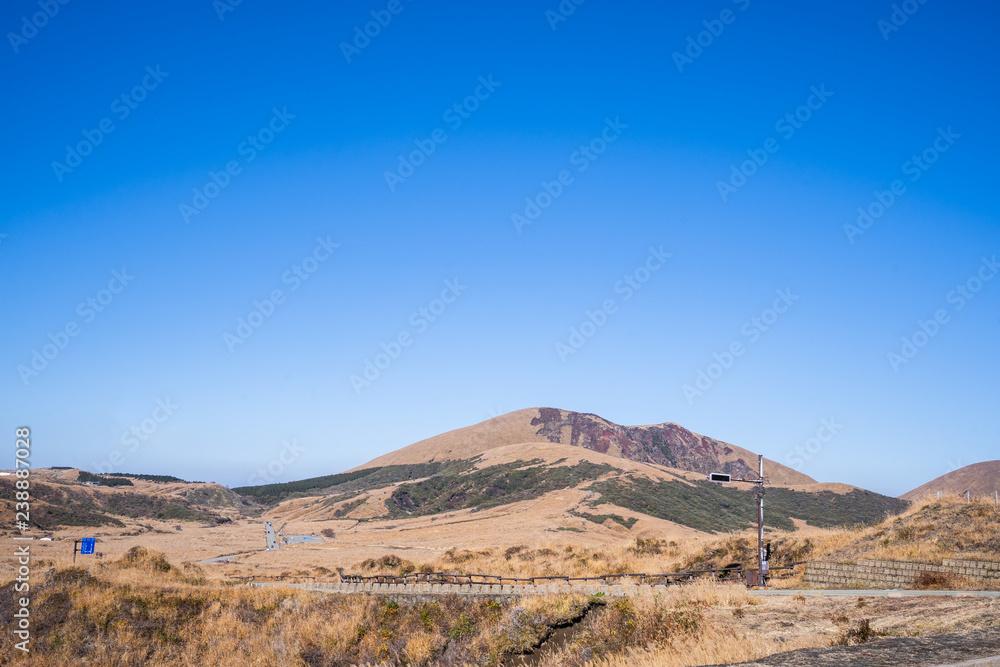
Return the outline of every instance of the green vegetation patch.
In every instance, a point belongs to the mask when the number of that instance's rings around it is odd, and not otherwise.
[[[141,474],[127,473],[114,472],[110,473],[105,473],[105,476],[112,476],[136,479],[146,481],[163,483],[170,482],[188,483],[184,480],[175,476],[165,475]]]
[[[334,511],[334,517],[341,517],[346,515],[361,505],[367,500],[367,496],[362,496],[346,503]]]
[[[120,477],[108,477],[101,475],[97,475],[84,471],[80,471],[77,481],[84,482],[92,482],[111,487],[116,486],[134,486],[131,480]]]
[[[232,490],[241,495],[251,497],[264,505],[275,505],[289,498],[317,495],[323,492],[334,492],[340,494],[348,492],[358,492],[388,486],[403,481],[417,479],[430,476],[445,470],[453,470],[458,471],[469,467],[472,462],[466,461],[444,463],[440,462],[377,467],[289,482],[254,486],[234,487]]]
[[[597,515],[584,512],[580,512],[575,510],[570,510],[568,514],[602,525],[609,519],[610,519],[630,530],[639,519],[632,517],[627,519],[617,514],[603,514]]]
[[[492,466],[463,473],[443,472],[419,482],[399,485],[386,502],[391,517],[425,515],[470,508],[483,509],[535,498],[551,491],[573,487],[617,469],[605,464],[595,464],[585,461],[572,466],[544,466],[539,458],[529,461],[520,460],[512,463]]]
[[[752,490],[746,487],[728,486],[697,480],[689,484],[674,480],[662,482],[630,477],[595,483],[589,489],[601,494],[601,501],[708,532],[726,532],[744,529],[755,523],[756,503]],[[794,530],[793,518],[803,520],[816,527],[834,527],[875,523],[890,515],[900,513],[908,507],[909,502],[858,489],[845,494],[838,494],[831,491],[805,492],[782,488],[768,488],[765,500],[765,525],[772,528]]]

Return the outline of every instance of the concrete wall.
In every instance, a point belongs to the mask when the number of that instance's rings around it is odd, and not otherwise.
[[[811,562],[807,564],[803,583],[818,587],[831,587],[858,586],[882,588],[911,588],[916,577],[925,572],[940,573],[960,576],[986,583],[1000,584],[1000,563],[992,562],[945,559],[941,565],[894,561],[859,559],[856,564],[821,562]]]

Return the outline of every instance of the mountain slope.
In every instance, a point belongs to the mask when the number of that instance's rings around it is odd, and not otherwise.
[[[756,503],[748,484],[713,484],[706,479],[708,472],[726,472],[738,477],[754,477],[758,457],[748,450],[694,433],[674,423],[624,427],[595,415],[548,408],[524,409],[420,441],[346,472],[291,482],[233,489],[270,507],[266,516],[280,521],[386,521],[386,529],[400,530],[423,517],[453,518],[458,512],[472,535],[495,509],[542,505],[567,525],[553,523],[551,530],[590,531],[591,524],[619,532],[667,525],[703,533],[745,529],[756,520]],[[908,502],[841,484],[817,484],[812,478],[769,460],[764,469],[769,480],[765,524],[772,529],[793,530],[802,525],[835,526],[869,523],[906,509]]]
[[[666,423],[643,426],[621,426],[591,413],[581,413],[551,408],[530,408],[508,413],[475,425],[454,430],[413,444],[375,459],[359,467],[364,468],[469,459],[495,448],[527,443],[555,443],[579,447],[610,456],[637,462],[655,464],[705,475],[711,472],[728,472],[738,477],[754,475],[758,457],[748,450],[695,433],[675,423]],[[817,483],[813,478],[765,458],[765,473],[772,484],[785,486]]]
[[[634,527],[640,532],[662,522],[704,533],[748,529],[756,519],[755,495],[743,484],[719,485],[707,481],[703,475],[603,454],[580,447],[546,442],[504,446],[470,459],[435,463],[390,465],[292,483],[234,489],[273,506],[267,517],[276,521],[388,520],[386,529],[405,530],[421,517],[461,517],[469,531],[491,541],[499,538],[482,534],[492,509],[506,508],[505,515],[519,505],[540,503],[561,522],[552,523],[552,529],[579,531],[592,523],[627,532]],[[822,527],[870,523],[906,509],[908,502],[839,484],[808,484],[789,487],[768,487],[765,526],[790,531],[803,524]]]
[[[988,496],[992,497],[995,491],[1000,489],[1000,460],[992,460],[969,465],[941,476],[904,494],[900,498],[914,501],[918,500],[942,490],[945,494],[963,494],[968,490],[973,497]]]

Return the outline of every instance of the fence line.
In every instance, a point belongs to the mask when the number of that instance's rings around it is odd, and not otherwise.
[[[737,580],[746,580],[750,573],[756,574],[758,570],[754,568],[715,568],[699,570],[688,570],[680,572],[656,574],[636,573],[611,574],[576,577],[561,575],[526,577],[520,577],[486,574],[463,574],[438,572],[395,575],[362,575],[340,574],[341,583],[370,584],[417,584],[422,583],[437,584],[480,585],[528,584],[533,585],[546,582],[564,582],[568,585],[572,582],[601,582],[605,584],[614,579],[638,579],[640,584],[659,583],[667,585],[683,580],[690,580],[699,575],[711,574],[713,578]],[[805,564],[805,561],[770,568],[770,572],[792,570],[795,566]]]

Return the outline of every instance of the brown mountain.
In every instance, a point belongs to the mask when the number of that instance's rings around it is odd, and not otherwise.
[[[508,413],[471,426],[451,431],[413,444],[370,461],[359,468],[468,459],[497,448],[534,443],[553,443],[578,447],[611,457],[652,464],[706,475],[711,472],[726,472],[738,477],[753,475],[757,467],[757,455],[743,448],[695,433],[677,424],[671,422],[642,426],[625,426],[613,423],[595,414],[574,412],[551,408],[530,408]],[[787,486],[817,483],[814,479],[776,462],[765,459],[765,474],[772,484]]]
[[[995,491],[1000,490],[1000,459],[972,464],[943,475],[900,496],[900,498],[907,500],[918,500],[941,491],[947,494],[964,494],[968,490],[973,497],[994,496]]]

